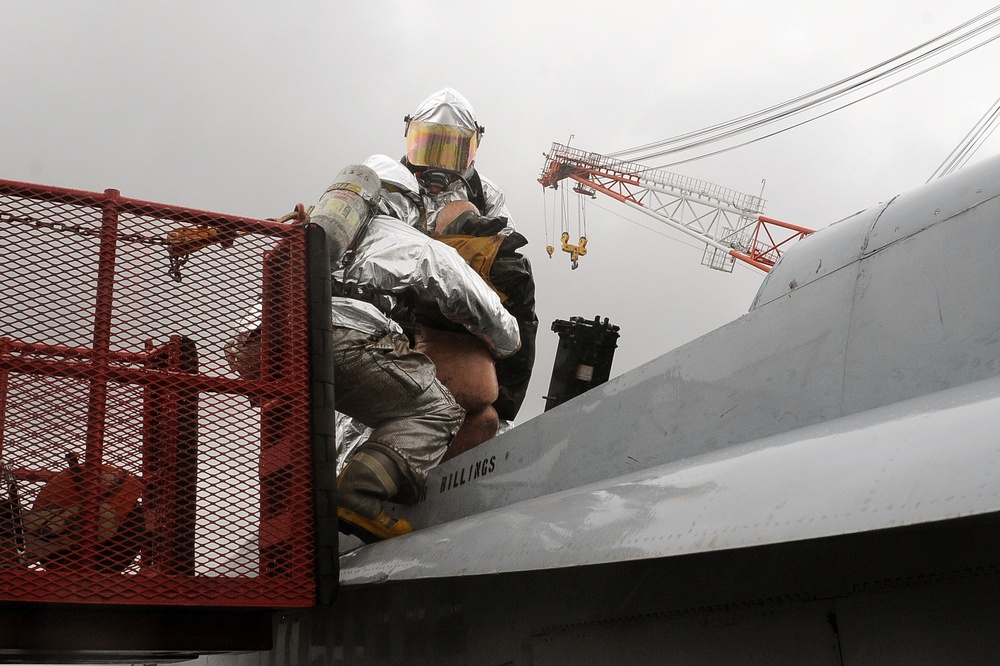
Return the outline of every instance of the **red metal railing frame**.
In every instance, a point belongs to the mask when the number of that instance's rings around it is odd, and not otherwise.
[[[90,497],[99,496],[109,381],[134,384],[145,392],[142,429],[146,438],[176,465],[178,430],[176,410],[184,398],[210,392],[249,396],[262,404],[261,460],[260,572],[257,576],[209,577],[195,575],[193,562],[160,562],[133,575],[98,572],[84,567],[70,571],[0,567],[0,601],[166,605],[213,605],[233,607],[302,607],[314,604],[311,526],[313,522],[308,413],[294,422],[288,415],[289,401],[309,402],[308,320],[305,272],[305,233],[301,227],[120,197],[116,189],[99,193],[0,180],[0,195],[40,201],[100,208],[102,214],[91,348],[21,342],[0,337],[0,458],[2,454],[9,373],[13,372],[89,381],[84,470],[84,483]],[[264,296],[264,328],[283,327],[281,350],[265,341],[264,355],[280,355],[280,364],[268,364],[267,376],[255,379],[198,376],[183,353],[184,341],[176,336],[166,345],[139,353],[113,351],[110,344],[118,242],[133,240],[119,230],[119,219],[126,214],[214,228],[223,240],[246,234],[262,234],[276,238],[276,247],[265,257]],[[80,560],[86,562],[97,542],[96,502],[85,507],[83,521],[89,526],[80,545]],[[160,538],[181,539],[177,506],[193,500],[182,492],[168,499],[174,522]],[[52,471],[13,469],[16,477],[44,480]],[[305,572],[289,570],[290,550],[310,563]],[[169,426],[152,424],[153,412],[167,413]],[[14,588],[3,581],[16,575],[18,594],[13,598],[3,591]],[[0,214],[0,225],[17,217]]]

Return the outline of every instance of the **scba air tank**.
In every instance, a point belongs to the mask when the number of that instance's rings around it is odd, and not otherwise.
[[[380,179],[372,169],[363,165],[351,165],[343,169],[318,202],[311,213],[311,221],[325,230],[331,265],[339,265],[348,251],[353,248],[357,240],[363,233],[374,214],[381,187]]]

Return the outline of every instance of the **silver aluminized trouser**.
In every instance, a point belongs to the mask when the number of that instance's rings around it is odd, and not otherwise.
[[[416,501],[416,491],[424,482],[429,471],[439,463],[463,421],[465,413],[437,377],[434,364],[428,357],[411,349],[404,333],[391,331],[373,335],[349,328],[333,326],[336,409],[374,429],[364,447],[373,446],[385,451],[398,463],[403,463],[402,471],[412,488],[398,488],[400,501]]]

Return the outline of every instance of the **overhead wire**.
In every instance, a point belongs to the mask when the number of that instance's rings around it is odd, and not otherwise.
[[[993,133],[997,128],[1000,123],[1000,107],[992,111],[992,116],[988,124],[983,129],[975,143],[970,145],[969,149],[965,153],[962,160],[952,169],[948,173],[965,165],[978,149]]]
[[[814,101],[754,123],[746,124],[745,121],[756,119],[770,112],[786,108],[794,104],[827,92],[898,61],[904,57],[918,51],[939,40],[983,19],[987,16],[1000,10],[999,5],[967,22],[892,58],[851,76],[824,87],[760,111],[723,123],[668,139],[612,153],[609,156],[619,157],[638,152],[643,152],[660,147],[678,143],[683,140],[706,136],[718,135],[708,140],[713,140],[779,119],[824,102],[897,72],[968,39],[1000,23],[1000,19],[996,19],[912,59],[864,81],[853,83],[849,88],[820,97]],[[717,135],[718,131],[739,125],[744,123],[740,128]],[[690,142],[683,147],[675,150],[681,150],[697,145],[704,142]]]
[[[658,148],[677,143],[681,141],[706,135],[716,131],[737,125],[742,122],[756,118],[768,113],[778,110],[828,91],[881,68],[905,56],[915,52],[941,39],[983,19],[990,14],[1000,10],[999,5],[958,26],[895,56],[855,74],[825,86],[786,101],[726,122],[666,139],[619,151],[608,153],[611,157],[623,158],[630,154]]]
[[[956,147],[932,174],[926,182],[949,174],[965,165],[978,149],[992,134],[1000,123],[1000,98],[998,98]]]
[[[973,38],[1000,24],[1000,18],[994,18],[922,53],[919,51],[982,21],[1000,10],[999,5],[974,18],[894,57],[834,83],[784,102],[730,121],[667,139],[608,154],[619,158],[640,153],[644,154],[630,159],[646,160],[697,148],[751,131],[806,111],[844,96],[901,72]],[[957,55],[922,70],[922,74],[994,41],[999,35],[983,41]],[[757,141],[830,114],[827,112],[757,139]],[[881,88],[881,92],[913,78],[912,76]],[[856,100],[838,106],[835,111],[862,100]],[[730,150],[754,142],[748,141],[726,149]],[[701,156],[713,155],[726,150],[718,150]]]
[[[868,94],[840,105],[820,114],[746,141],[709,152],[700,154],[684,159],[677,160],[652,168],[666,168],[702,159],[720,154],[761,141],[827,116],[838,111],[868,99],[880,93],[907,82],[925,73],[950,62],[984,45],[1000,38],[1000,33],[986,41],[927,68]]]

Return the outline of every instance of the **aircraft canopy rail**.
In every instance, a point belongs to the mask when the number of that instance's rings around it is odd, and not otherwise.
[[[310,426],[309,320],[306,273],[306,229],[300,225],[236,217],[124,198],[115,190],[96,193],[0,181],[0,228],[3,324],[0,328],[0,602],[250,607],[300,607],[314,605],[316,590]],[[260,377],[244,378],[231,371],[223,350],[249,312],[262,312]]]

